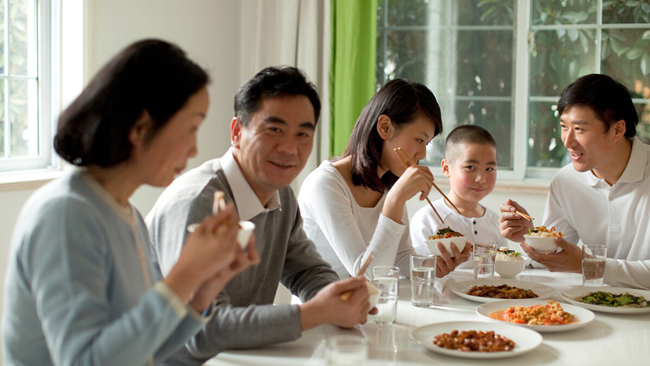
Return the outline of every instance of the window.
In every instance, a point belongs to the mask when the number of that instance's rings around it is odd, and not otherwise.
[[[52,6],[53,1],[21,0],[0,0],[0,172],[11,172],[46,168],[53,165],[51,143],[52,119],[52,83],[51,70],[55,69],[52,63]]]
[[[604,73],[622,81],[630,90],[639,115],[638,137],[650,144],[650,3],[641,1],[556,0],[378,0],[377,59],[377,87],[394,78],[407,78],[424,83],[434,92],[442,108],[445,133],[462,124],[475,124],[487,128],[495,138],[498,146],[499,175],[501,179],[550,178],[558,168],[570,162],[560,137],[556,103],[563,88],[580,76],[591,73]],[[427,162],[437,167],[444,152],[444,136],[436,138],[428,148]]]

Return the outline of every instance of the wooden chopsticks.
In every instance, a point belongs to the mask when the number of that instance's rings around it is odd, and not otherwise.
[[[371,252],[370,252],[366,260],[360,270],[358,271],[357,276],[359,276],[365,273],[369,266],[372,260],[373,253]],[[341,301],[346,302],[352,294],[353,292],[354,291],[350,290],[345,292],[341,295]]]
[[[530,216],[526,214],[519,211],[514,211],[525,219],[529,221],[533,221],[535,219]]]
[[[410,164],[414,166],[418,164],[410,158],[411,157],[406,154],[400,146],[394,150],[400,160],[405,167],[408,167]],[[460,214],[462,215],[459,210],[455,205],[442,191],[436,184],[432,181],[433,186],[442,196],[449,204],[452,207]],[[428,198],[429,197],[425,197],[427,201],[434,211],[439,218],[442,223],[444,222]],[[408,163],[402,158],[405,157],[408,161]]]

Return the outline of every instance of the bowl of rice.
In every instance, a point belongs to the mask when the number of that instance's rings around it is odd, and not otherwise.
[[[553,226],[549,231],[545,226],[540,226],[533,229],[529,229],[529,233],[524,236],[527,244],[541,254],[548,254],[554,252],[558,247],[555,243],[555,238],[565,236],[561,232],[557,232]]]
[[[526,262],[527,258],[521,255],[521,253],[511,250],[507,247],[503,247],[498,249],[496,258],[495,267],[495,271],[499,274],[501,278],[514,278],[524,269]]]
[[[454,254],[451,248],[451,243],[455,244],[459,251],[462,252],[465,247],[466,243],[466,237],[459,233],[447,227],[439,230],[436,235],[430,236],[425,242],[427,246],[431,253],[440,256],[442,255],[437,245],[439,242],[443,245],[450,257],[454,257]]]

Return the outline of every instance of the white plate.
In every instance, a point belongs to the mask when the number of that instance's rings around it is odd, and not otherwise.
[[[560,304],[565,312],[572,314],[575,318],[573,322],[565,325],[538,325],[516,324],[490,318],[488,315],[496,311],[503,310],[509,307],[518,305],[522,306],[545,305],[548,303],[544,300],[532,299],[523,299],[519,300],[505,300],[483,304],[478,306],[476,310],[477,314],[491,321],[500,323],[511,324],[540,332],[556,332],[573,330],[584,326],[595,319],[594,313],[586,309],[579,307],[563,303]]]
[[[447,322],[431,324],[415,328],[411,333],[411,337],[418,343],[427,349],[437,353],[456,357],[480,359],[490,359],[514,357],[531,351],[538,347],[542,342],[542,336],[538,333],[531,330],[506,324],[501,324],[476,321],[456,321],[452,322]],[[494,352],[467,352],[456,350],[451,350],[439,347],[433,344],[434,336],[445,333],[449,333],[454,330],[463,331],[475,330],[480,331],[493,331],[497,334],[505,337],[515,342],[515,347],[512,351]]]
[[[627,288],[611,287],[604,286],[606,287],[579,287],[567,290],[561,293],[562,297],[570,303],[574,305],[595,311],[608,313],[625,314],[631,314],[646,313],[650,312],[650,307],[642,308],[631,308],[611,307],[600,305],[587,304],[573,300],[575,297],[587,295],[587,293],[601,291],[616,294],[629,293],[636,296],[643,296],[646,300],[650,301],[650,291]]]
[[[484,285],[497,286],[505,284],[512,287],[530,290],[538,295],[537,299],[547,299],[555,294],[555,290],[548,286],[541,284],[530,282],[520,281],[512,279],[498,279],[490,280],[485,279],[481,280],[476,280],[453,283],[450,288],[453,292],[462,297],[473,301],[482,302],[491,302],[507,300],[508,299],[501,299],[468,295],[467,292],[475,285],[480,286]]]

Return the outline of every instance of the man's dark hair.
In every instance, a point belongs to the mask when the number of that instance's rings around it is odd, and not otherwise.
[[[558,105],[558,111],[560,116],[568,107],[577,106],[589,107],[594,113],[596,118],[604,123],[606,134],[616,121],[624,120],[626,125],[625,137],[632,137],[636,135],[636,126],[638,122],[638,116],[632,101],[629,90],[621,83],[606,75],[598,74],[591,74],[582,77],[573,82],[562,91]]]
[[[497,146],[493,137],[487,130],[482,127],[474,125],[461,125],[452,130],[446,138],[445,153],[445,159],[450,163],[456,160],[460,153],[460,144],[486,144],[495,148],[496,150]]]
[[[131,153],[132,146],[128,138],[129,133],[137,120],[145,111],[150,115],[154,123],[154,127],[145,138],[149,143],[175,113],[184,106],[188,98],[206,86],[209,81],[207,73],[199,66],[187,58],[185,52],[177,46],[161,40],[149,39],[134,43],[123,50],[104,66],[81,93],[59,117],[58,130],[54,140],[54,149],[66,161],[79,166],[98,165],[102,167],[109,167],[127,160]]]
[[[381,156],[384,141],[377,131],[378,118],[382,115],[387,115],[391,120],[397,133],[405,126],[415,121],[418,117],[423,116],[429,119],[434,125],[434,136],[440,134],[443,129],[440,108],[434,95],[425,85],[405,79],[396,79],[389,82],[380,89],[364,107],[352,131],[349,142],[341,159],[351,155],[352,161],[352,181],[355,186],[361,186],[381,192],[392,187],[397,178],[393,173],[388,172],[380,179],[377,174],[377,169]]]
[[[252,115],[261,108],[262,103],[265,98],[272,98],[286,96],[306,96],[310,101],[314,110],[315,123],[317,123],[320,115],[321,106],[318,94],[313,83],[309,82],[303,73],[298,69],[294,67],[284,66],[278,67],[267,67],[259,72],[240,87],[235,96],[234,107],[235,115],[239,120],[242,126],[247,126]]]

